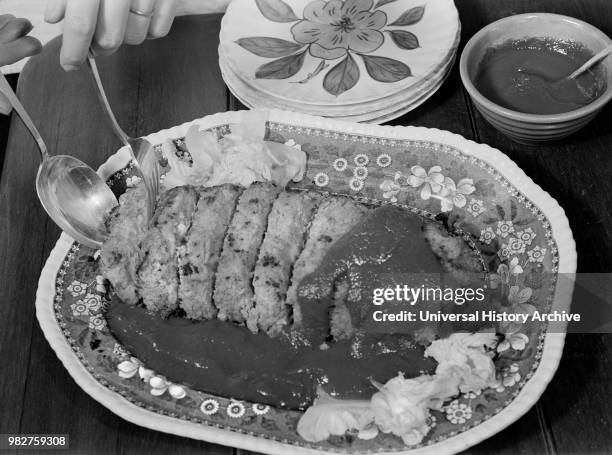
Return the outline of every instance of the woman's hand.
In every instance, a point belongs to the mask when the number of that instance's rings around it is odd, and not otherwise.
[[[123,44],[140,44],[146,39],[159,38],[165,36],[169,31],[177,11],[178,0],[48,0],[44,19],[50,23],[57,23],[63,19],[63,42],[60,54],[60,62],[63,68],[68,71],[77,69],[79,65],[85,61],[90,45],[98,55],[106,55],[114,52]]]
[[[32,25],[28,20],[19,18],[9,14],[0,15],[0,67],[14,63],[24,58],[38,53],[41,49],[41,43],[36,39],[27,35],[32,29]],[[12,107],[0,92],[0,113],[4,114],[8,114]]]

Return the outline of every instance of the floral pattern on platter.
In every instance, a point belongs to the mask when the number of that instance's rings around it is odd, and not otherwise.
[[[285,143],[291,140],[309,155],[309,166],[305,180],[293,187],[343,195],[367,203],[396,204],[444,223],[448,228],[464,234],[478,249],[489,272],[488,285],[494,308],[524,313],[549,308],[555,287],[558,257],[548,222],[534,205],[506,182],[496,170],[458,150],[439,144],[422,141],[403,141],[270,123],[267,130],[267,139]],[[396,436],[381,433],[369,440],[353,437],[333,437],[321,443],[306,443],[295,432],[301,412],[241,400],[237,397],[219,397],[191,388],[165,372],[153,371],[114,339],[105,323],[104,310],[114,297],[98,273],[97,252],[73,243],[56,277],[55,312],[57,322],[81,363],[102,386],[124,397],[135,405],[163,415],[214,427],[326,451],[363,452],[382,452],[405,450],[406,446]],[[511,403],[538,367],[547,325],[543,324],[501,324],[495,328],[501,336],[494,359],[497,375],[496,385],[477,394],[470,393],[457,396],[441,410],[433,413],[428,423],[429,433],[417,447],[429,445],[449,438],[485,421]],[[116,172],[109,181],[114,191],[121,195],[132,172],[129,167]],[[230,131],[230,126],[222,125],[216,130],[220,136]],[[176,140],[180,153],[189,154]]]
[[[319,62],[304,79],[291,82],[306,83],[321,73],[326,72],[322,84],[326,92],[338,96],[354,87],[360,79],[360,70],[355,59],[356,55],[362,60],[367,73],[373,80],[383,83],[397,82],[413,75],[410,67],[402,62],[388,57],[372,54],[383,45],[386,33],[397,47],[404,50],[412,50],[420,47],[418,36],[404,28],[419,23],[425,14],[425,5],[417,6],[407,10],[391,23],[382,8],[394,0],[379,0],[375,5],[374,0],[313,0],[305,6],[300,19],[290,6],[282,0],[255,0],[259,11],[268,20],[279,23],[293,23],[290,29],[294,42],[274,37],[257,36],[237,39],[236,44],[259,57],[276,59],[260,66],[255,73],[255,77],[261,79],[291,79],[302,69],[307,53]]]

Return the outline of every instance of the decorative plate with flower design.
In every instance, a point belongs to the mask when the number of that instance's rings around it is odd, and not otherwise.
[[[407,447],[399,437],[381,433],[368,440],[349,434],[319,443],[307,443],[295,432],[301,413],[228,397],[215,396],[182,384],[179,377],[172,381],[152,369],[118,343],[107,328],[104,313],[109,297],[106,282],[98,275],[97,252],[82,246],[63,233],[42,271],[37,294],[37,317],[48,341],[77,383],[91,396],[123,418],[152,429],[267,453],[453,453],[464,449],[496,433],[520,417],[536,402],[555,372],[562,353],[565,330],[552,330],[546,323],[501,325],[495,328],[503,335],[494,358],[497,380],[495,387],[455,397],[428,420],[429,432],[420,444]],[[568,310],[574,283],[557,277],[576,272],[575,244],[562,208],[501,152],[444,131],[410,127],[385,127],[352,124],[280,111],[247,111],[217,114],[146,137],[155,145],[169,138],[179,143],[192,123],[215,132],[222,137],[236,124],[245,123],[259,127],[263,138],[300,147],[308,156],[307,177],[294,187],[323,190],[381,204],[395,203],[435,215],[452,229],[462,232],[479,250],[488,268],[495,307],[523,314],[548,309]],[[123,192],[131,177],[128,152],[123,148],[101,167],[100,172],[118,194]]]
[[[252,91],[240,80],[236,77],[226,63],[221,48],[219,62],[224,81],[233,94],[246,106],[250,108],[276,109],[289,110],[312,115],[316,115],[356,122],[364,122],[376,124],[381,124],[398,117],[418,107],[430,98],[440,87],[449,75],[455,60],[453,57],[433,73],[430,78],[425,79],[422,83],[407,90],[407,93],[402,92],[387,98],[371,103],[349,107],[341,105],[319,107],[312,105],[289,103]],[[460,39],[460,33],[458,33],[455,44],[450,53],[454,56]]]
[[[220,37],[220,53],[236,76],[255,91],[289,101],[315,105],[347,105],[365,103],[389,96],[416,86],[433,74],[440,65],[450,60],[449,51],[453,48],[460,25],[457,11],[452,0],[235,0],[230,5],[223,19]]]

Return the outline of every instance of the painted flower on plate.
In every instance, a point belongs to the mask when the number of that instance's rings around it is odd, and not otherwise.
[[[337,158],[333,163],[333,168],[338,172],[342,172],[347,169],[348,163],[346,159],[344,158]]]
[[[186,392],[184,388],[183,387],[176,384],[170,384],[168,388],[168,392],[170,396],[176,399],[181,399],[185,397],[186,396]]]
[[[481,230],[480,237],[480,241],[488,245],[491,244],[492,240],[496,237],[495,233],[491,227],[485,227],[487,228]]]
[[[392,161],[392,158],[387,154],[382,154],[377,157],[376,162],[377,165],[382,168],[385,168],[391,165]]]
[[[530,300],[533,294],[533,290],[528,287],[521,289],[516,285],[509,288],[508,302],[511,306],[510,313],[518,315],[527,315],[528,317],[534,314],[536,307],[529,303]],[[522,322],[507,322],[505,321],[500,323],[501,328],[503,333],[515,333],[522,329]]]
[[[357,166],[359,167],[355,167],[353,174],[355,178],[359,179],[360,180],[364,180],[366,179],[368,175],[368,171],[366,167],[362,166]]]
[[[516,332],[505,334],[505,338],[498,344],[497,349],[498,352],[503,352],[511,348],[517,351],[521,351],[525,349],[529,341],[528,336],[522,333]]]
[[[282,23],[294,23],[291,27],[292,41],[270,36],[258,36],[246,37],[236,40],[236,44],[251,53],[263,58],[277,58],[258,67],[255,72],[255,79],[287,80],[300,73],[305,62],[307,53],[319,61],[298,83],[303,85],[325,71],[322,84],[323,90],[336,97],[356,86],[362,73],[354,57],[359,56],[368,75],[377,82],[388,83],[398,82],[413,75],[407,63],[387,57],[371,54],[383,45],[385,38],[383,32],[388,33],[393,43],[401,49],[411,50],[420,48],[419,38],[413,33],[403,29],[383,30],[386,25],[400,27],[414,25],[423,18],[426,6],[417,6],[409,9],[391,24],[387,24],[387,14],[377,8],[390,1],[378,1],[374,9],[374,0],[316,0],[306,3],[302,18],[298,18],[290,6],[282,0],[257,0],[256,4],[264,17],[273,22]],[[332,65],[332,60],[340,60]],[[363,138],[365,144],[369,139]]]
[[[529,262],[535,262],[542,263],[544,259],[546,251],[546,248],[543,248],[539,246],[535,246],[532,250],[527,251],[528,259],[529,257]]]
[[[129,360],[125,360],[121,362],[117,365],[117,371],[120,378],[128,379],[134,377],[138,372],[140,367],[142,367],[142,363],[135,357],[131,357]]]
[[[151,374],[148,378],[148,382],[151,388],[149,393],[154,396],[161,396],[167,391],[169,395],[173,398],[178,400],[184,398],[186,395],[186,391],[182,386],[169,382],[164,376]]]
[[[519,371],[519,367],[517,363],[512,363],[509,367],[505,368],[502,374],[502,383],[504,387],[511,387],[515,385],[521,378]]]
[[[380,29],[386,25],[387,19],[386,14],[381,11],[371,11],[373,4],[373,0],[347,0],[343,2],[339,0],[324,1],[316,0],[308,4],[305,8],[303,14],[304,19],[292,26],[291,31],[296,42],[310,45],[310,53],[315,57],[330,60],[336,59],[346,55],[349,49],[360,54],[372,53],[384,43],[384,37]]]
[[[497,228],[496,232],[500,237],[505,238],[509,235],[514,232],[514,227],[512,221],[498,221],[497,224]]]
[[[354,159],[354,163],[358,166],[363,167],[367,166],[369,163],[369,157],[365,154],[357,154]]]
[[[126,185],[129,189],[138,185],[142,179],[140,177],[136,176],[131,176],[126,179]]]
[[[417,165],[411,168],[411,174],[407,179],[408,185],[417,188],[422,186],[420,195],[422,199],[427,200],[434,194],[439,193],[442,189],[442,185],[444,182],[444,177],[441,173],[442,168],[439,166],[433,166],[427,171],[422,167]]]
[[[127,350],[121,345],[119,343],[115,343],[114,347],[113,348],[113,354],[123,358],[129,356],[129,354]]]
[[[474,192],[476,188],[473,184],[473,180],[468,178],[461,179],[456,185],[452,178],[446,177],[443,183],[443,187],[441,193],[441,209],[444,213],[452,210],[454,206],[461,208],[467,204],[467,200],[465,196]]]
[[[536,238],[536,234],[531,227],[527,227],[527,228],[521,231],[516,232],[516,236],[521,240],[523,241],[525,245],[531,245],[532,241]]]
[[[528,287],[521,290],[519,286],[511,286],[509,292],[508,299],[508,303],[514,306],[523,304],[529,301],[532,295],[532,289]]]
[[[467,207],[467,210],[472,216],[477,217],[481,214],[486,210],[484,207],[484,202],[483,200],[471,198],[469,203]]]
[[[253,404],[252,406],[252,410],[254,414],[259,415],[263,415],[269,412],[270,408],[270,406],[262,404]]]
[[[77,297],[85,294],[87,289],[87,285],[84,283],[79,282],[78,280],[74,280],[67,288],[67,290],[71,293],[73,297]]]
[[[349,186],[353,191],[358,192],[362,190],[364,186],[364,184],[363,180],[358,179],[354,177],[349,181]]]
[[[509,249],[507,244],[502,244],[501,248],[499,249],[498,253],[497,253],[501,260],[505,260],[509,258],[511,254],[510,249]]]
[[[79,300],[79,301],[76,302],[71,304],[71,309],[74,317],[75,316],[88,316],[90,313],[89,309],[86,304]]]
[[[482,391],[480,390],[476,391],[471,391],[465,394],[464,395],[465,398],[469,400],[473,400],[475,399],[482,394]]]
[[[170,385],[170,381],[169,383],[164,376],[158,375],[159,376],[154,376],[149,379],[149,384],[151,387],[150,394],[156,396],[160,396],[164,394]]]
[[[106,321],[102,314],[98,314],[90,316],[89,323],[89,328],[93,330],[102,330],[107,327],[106,326]]]
[[[316,185],[320,187],[324,187],[328,185],[329,181],[329,176],[325,173],[317,173],[319,174],[315,175],[314,180],[315,185]]]
[[[385,180],[381,183],[380,188],[383,192],[383,198],[388,199],[392,202],[397,202],[397,196],[401,191],[401,186],[398,182],[398,174],[397,172],[395,180]]]
[[[212,399],[207,399],[203,401],[200,407],[201,412],[202,412],[207,415],[214,415],[219,409],[219,403],[217,400],[210,398]]]
[[[245,406],[241,403],[237,401],[233,401],[228,404],[226,411],[228,416],[232,418],[238,418],[242,417],[245,413],[246,411]]]
[[[82,303],[86,305],[89,310],[93,313],[100,311],[102,307],[102,302],[101,298],[98,294],[88,293],[82,300],[78,300],[77,303]]]
[[[464,403],[459,403],[459,400],[453,400],[446,408],[446,418],[453,424],[463,424],[472,417],[472,410],[470,406]]]
[[[155,375],[155,372],[151,369],[147,368],[143,365],[141,365],[138,369],[138,374],[141,379],[145,382],[149,382]]]
[[[523,273],[523,269],[519,263],[518,257],[514,257],[508,264],[500,264],[498,268],[496,273],[490,275],[490,287],[495,290],[500,284],[509,285],[511,276],[517,276]]]
[[[507,245],[509,250],[510,250],[511,254],[520,254],[524,253],[526,248],[525,244],[521,239],[513,237],[509,237]]]

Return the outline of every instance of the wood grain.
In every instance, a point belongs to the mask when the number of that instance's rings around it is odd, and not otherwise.
[[[8,138],[11,115],[6,115],[0,114],[0,173],[1,175],[5,151]],[[16,89],[18,74],[11,74],[6,76],[9,83],[14,90]]]

